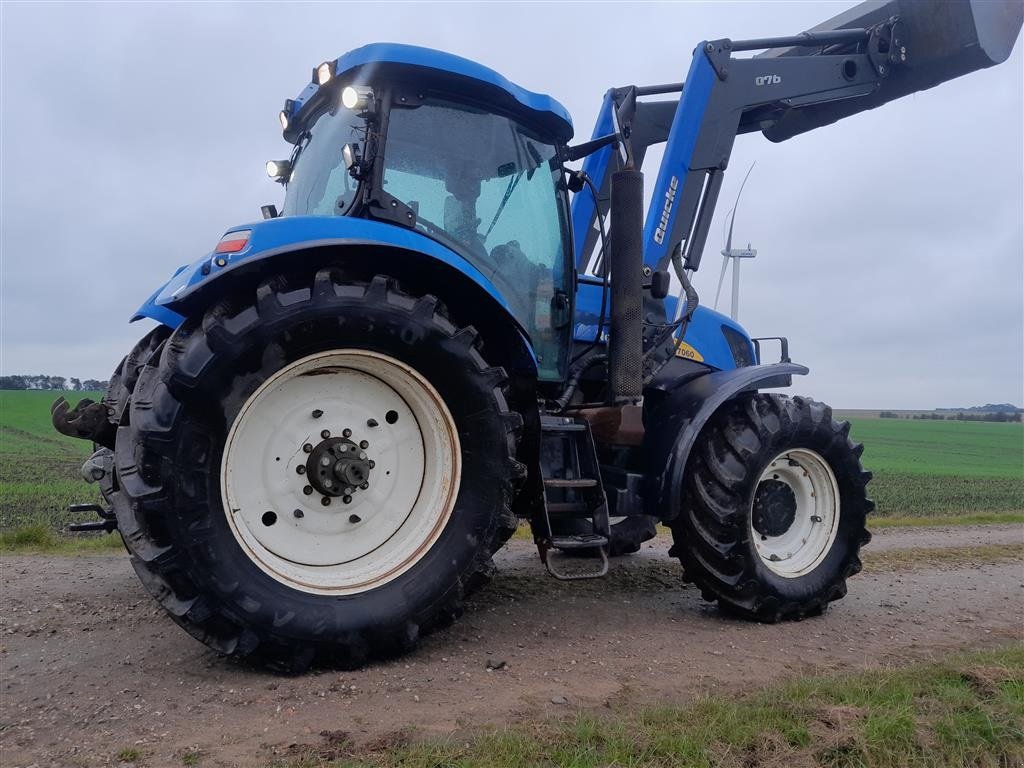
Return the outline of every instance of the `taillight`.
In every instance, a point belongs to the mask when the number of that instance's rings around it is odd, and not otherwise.
[[[251,234],[251,230],[240,230],[225,234],[218,243],[215,248],[215,253],[235,253],[244,249],[247,245]]]

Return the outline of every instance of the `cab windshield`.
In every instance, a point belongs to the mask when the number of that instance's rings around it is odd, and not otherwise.
[[[567,220],[561,191],[561,167],[555,148],[512,119],[455,103],[435,101],[411,108],[394,106],[389,114],[382,179],[384,191],[414,209],[417,228],[462,254],[494,284],[531,337],[541,378],[558,378],[564,367],[567,350],[561,330],[568,322]]]
[[[349,109],[339,109],[335,112],[325,112],[315,119],[298,144],[298,153],[289,181],[281,215],[330,215],[347,213],[355,201],[357,185],[343,162],[342,149],[345,144],[363,144],[366,133],[366,122]]]

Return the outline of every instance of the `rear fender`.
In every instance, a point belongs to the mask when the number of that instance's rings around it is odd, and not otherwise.
[[[644,496],[647,513],[664,520],[674,519],[680,511],[685,470],[689,456],[701,431],[715,412],[725,403],[740,393],[770,387],[790,386],[792,375],[806,375],[810,369],[793,363],[780,363],[770,365],[748,366],[729,370],[712,372],[682,382],[678,387],[670,389],[652,402],[645,401],[644,466],[647,470]]]
[[[396,253],[400,252],[447,266],[456,276],[464,278],[492,301],[522,331],[503,297],[491,281],[469,262],[443,245],[414,231],[377,221],[345,217],[319,216],[289,216],[232,227],[226,234],[248,230],[250,235],[245,247],[236,253],[209,253],[191,264],[178,269],[171,278],[143,303],[133,316],[132,321],[147,317],[175,328],[196,308],[210,305],[211,299],[237,289],[237,284],[225,277],[281,268],[282,264],[292,267],[296,254],[318,250],[362,246]]]

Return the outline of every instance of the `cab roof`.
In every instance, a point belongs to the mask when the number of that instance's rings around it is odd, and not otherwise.
[[[414,68],[431,71],[442,81],[449,80],[475,95],[491,101],[502,102],[516,111],[525,111],[528,116],[551,131],[560,139],[567,142],[573,135],[572,119],[565,107],[549,95],[533,92],[516,85],[497,72],[476,62],[435,49],[394,43],[372,43],[350,51],[336,59],[336,77],[352,76],[358,71],[372,67],[376,72],[393,67]],[[297,115],[319,90],[317,83],[312,82],[293,100],[289,102],[288,116]]]

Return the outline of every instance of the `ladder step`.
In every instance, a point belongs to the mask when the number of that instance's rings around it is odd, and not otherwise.
[[[551,542],[551,547],[559,549],[580,549],[602,547],[609,545],[608,539],[604,536],[596,534],[581,534],[577,535],[552,537]]]
[[[562,423],[544,422],[542,425],[542,433],[553,433],[584,432],[588,429],[588,425],[584,423],[566,422]]]
[[[592,478],[572,479],[551,478],[543,480],[546,487],[560,489],[573,489],[592,488],[598,485],[597,480]]]
[[[588,517],[594,508],[594,503],[578,502],[548,502],[546,506],[549,514],[560,515],[575,513],[585,513]]]

